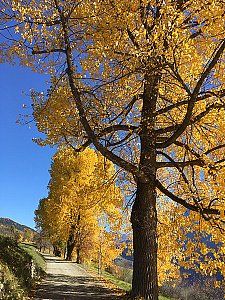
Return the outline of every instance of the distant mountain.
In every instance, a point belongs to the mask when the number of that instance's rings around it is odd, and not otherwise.
[[[114,261],[115,264],[122,267],[132,269],[133,267],[133,261],[127,259],[121,256],[117,257]]]
[[[23,225],[12,220],[8,218],[0,218],[0,234],[10,236],[12,235],[13,228],[14,229],[18,231],[23,233],[27,230],[29,230],[34,233],[36,232],[35,230],[25,225]]]
[[[132,245],[132,241],[128,239],[124,240],[124,241],[126,244],[126,248],[124,248],[123,253],[122,251],[121,257],[125,259],[126,260],[133,262],[133,256]]]
[[[125,243],[126,245],[122,252],[114,261],[115,264],[121,267],[128,268],[128,269],[132,269],[133,267],[133,256],[131,242],[132,242],[129,238],[128,240],[128,235],[124,234],[122,237],[121,242]]]

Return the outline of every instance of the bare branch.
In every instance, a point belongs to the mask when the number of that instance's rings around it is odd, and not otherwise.
[[[163,155],[172,163],[174,163],[174,165],[181,175],[184,181],[187,185],[192,194],[193,194],[193,190],[189,181],[183,171],[183,168],[182,170],[173,159],[173,158],[169,156],[169,155],[162,152],[159,153]],[[203,217],[204,217],[204,215],[202,211],[202,206],[199,202],[198,200],[200,199],[196,199],[194,195],[193,195],[192,198],[197,208],[198,206],[199,210]],[[194,184],[196,192],[198,192],[197,188]],[[193,177],[194,175],[194,168],[193,170]]]
[[[178,146],[186,149],[186,151],[187,151],[196,157],[200,158],[200,154],[195,151],[195,150],[191,148],[186,144],[182,142],[178,141],[175,141],[174,144]]]
[[[42,54],[55,53],[60,52],[65,54],[67,52],[63,49],[51,49],[47,50],[47,49],[45,50],[32,50],[32,54]]]

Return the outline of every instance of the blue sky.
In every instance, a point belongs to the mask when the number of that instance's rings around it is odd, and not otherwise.
[[[27,126],[23,126],[16,123],[19,114],[29,112],[22,108],[22,104],[30,104],[29,96],[23,95],[22,91],[28,94],[31,87],[40,91],[47,89],[46,81],[47,79],[43,74],[37,74],[26,69],[16,66],[12,66],[8,64],[0,64],[0,111],[1,115],[0,122],[0,136],[1,140],[0,153],[0,217],[5,217],[10,218],[17,222],[34,228],[34,211],[37,207],[40,198],[47,196],[47,186],[49,179],[48,171],[50,168],[51,160],[54,150],[49,147],[41,147],[32,142],[32,137],[41,137],[37,131],[34,124],[31,124],[31,129]]]

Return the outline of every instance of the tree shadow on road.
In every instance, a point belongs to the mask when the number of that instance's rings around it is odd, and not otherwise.
[[[77,300],[100,299],[104,300],[105,299],[119,299],[119,297],[110,290],[99,284],[99,282],[96,278],[89,276],[81,276],[76,277],[64,275],[51,275],[49,274],[47,279],[40,285],[38,290],[34,299],[37,300],[51,299],[70,300],[76,299]]]

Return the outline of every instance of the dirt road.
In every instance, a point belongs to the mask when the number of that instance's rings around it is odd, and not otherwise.
[[[39,285],[34,297],[33,300],[55,299],[60,300],[86,300],[91,299],[95,300],[100,299],[118,299],[118,296],[112,291],[104,287],[99,281],[99,280],[91,275],[81,267],[75,263],[64,261],[55,257],[49,256],[45,256],[47,263],[47,275],[44,281]]]

